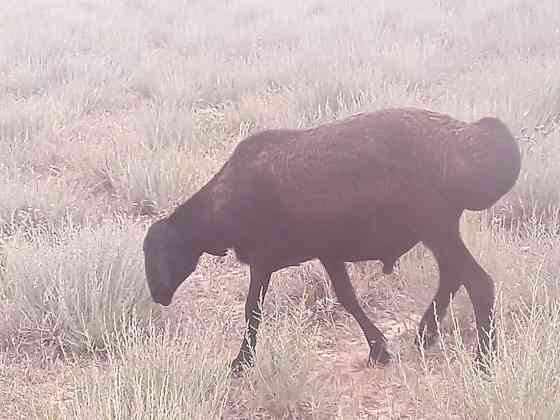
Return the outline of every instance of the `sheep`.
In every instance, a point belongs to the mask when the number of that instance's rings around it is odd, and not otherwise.
[[[471,123],[463,122],[446,115],[418,108],[392,108],[369,113],[362,113],[307,129],[273,129],[252,134],[237,145],[230,157],[210,181],[171,214],[149,226],[143,245],[146,277],[153,301],[168,306],[177,288],[195,269],[202,253],[223,257],[232,248],[239,261],[250,266],[250,283],[245,308],[246,332],[238,355],[231,364],[232,369],[240,371],[254,363],[255,348],[262,307],[272,272],[316,258],[321,262],[329,276],[339,302],[357,321],[369,345],[369,363],[384,365],[391,359],[386,337],[371,321],[360,306],[346,268],[346,263],[367,260],[381,260],[384,273],[391,273],[397,259],[421,241],[433,254],[439,267],[439,287],[419,323],[416,345],[426,348],[436,340],[437,332],[436,321],[442,319],[454,294],[464,284],[474,308],[479,342],[475,360],[482,360],[496,345],[493,323],[494,282],[470,253],[460,237],[459,222],[464,210],[488,209],[513,187],[519,175],[521,160],[519,147],[508,128],[497,118],[486,117]]]

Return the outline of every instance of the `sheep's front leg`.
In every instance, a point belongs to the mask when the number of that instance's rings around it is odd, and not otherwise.
[[[387,340],[383,334],[370,320],[360,306],[343,261],[335,261],[327,259],[320,259],[328,273],[338,298],[343,307],[354,317],[360,326],[370,347],[369,364],[386,364],[391,360],[391,355],[386,348]]]
[[[252,265],[250,271],[250,283],[249,290],[245,306],[245,320],[247,324],[244,338],[238,355],[233,361],[231,367],[234,372],[239,373],[246,367],[254,365],[254,359],[257,333],[261,319],[262,313],[262,307],[269,284],[270,280],[271,272]]]

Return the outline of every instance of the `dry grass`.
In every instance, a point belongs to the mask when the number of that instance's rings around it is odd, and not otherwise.
[[[104,336],[118,334],[123,328],[131,326],[138,327],[159,312],[150,303],[149,293],[144,281],[141,250],[136,245],[141,242],[144,229],[136,225],[125,226],[115,223],[96,229],[84,227],[78,230],[69,226],[56,232],[36,233],[32,239],[26,239],[17,234],[4,243],[4,271],[1,281],[2,299],[0,310],[4,318],[0,338],[3,345],[27,350],[31,347],[44,350],[49,348],[64,353],[80,353],[86,351],[101,351],[105,349]]]
[[[230,386],[225,355],[220,340],[213,335],[214,328],[206,330],[207,325],[181,325],[171,326],[167,324],[163,329],[152,326],[148,330],[132,328],[116,337],[106,336],[107,359],[98,362],[85,373],[74,377],[75,390],[71,400],[50,407],[52,418],[117,419],[220,419],[224,413]]]
[[[560,93],[559,2],[518,0],[341,2],[333,0],[266,2],[251,0],[214,1],[99,0],[4,0],[0,8],[0,203],[0,404],[3,418],[108,418],[295,418],[548,419],[558,417],[557,389],[559,333],[560,213]],[[493,378],[483,378],[470,369],[474,334],[470,304],[462,292],[454,303],[454,322],[443,322],[441,344],[423,355],[412,346],[417,321],[430,300],[437,281],[437,268],[429,252],[420,246],[401,258],[396,274],[383,276],[376,262],[354,264],[350,269],[363,306],[390,338],[397,360],[385,369],[366,369],[367,347],[354,320],[336,302],[323,269],[313,262],[277,273],[267,302],[258,350],[258,365],[242,379],[227,378],[227,361],[237,350],[243,328],[242,317],[248,271],[232,259],[205,258],[165,316],[170,321],[157,320],[160,310],[147,300],[141,253],[144,222],[184,200],[213,174],[240,139],[260,128],[308,126],[355,112],[415,104],[469,120],[490,114],[504,119],[519,140],[523,151],[523,170],[515,189],[486,214],[467,214],[462,232],[471,250],[495,279],[499,289],[500,357],[495,361]]]

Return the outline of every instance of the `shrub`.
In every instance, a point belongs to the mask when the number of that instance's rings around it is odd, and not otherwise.
[[[171,328],[168,323],[163,330],[151,324],[147,331],[133,327],[117,338],[106,336],[107,360],[75,377],[75,391],[71,400],[51,409],[60,419],[136,419],[178,419],[209,420],[223,418],[230,385],[227,359],[222,344],[210,332],[218,329],[211,325],[182,325]]]
[[[105,348],[104,336],[121,331],[132,322],[142,324],[151,316],[157,316],[157,312],[151,304],[144,278],[141,244],[144,229],[140,226],[111,223],[97,229],[85,228],[78,231],[68,228],[55,235],[36,234],[30,242],[17,237],[7,241],[4,247],[4,271],[0,286],[0,293],[3,297],[0,307],[7,320],[0,328],[0,337],[4,342],[17,340],[19,345],[24,343],[66,351],[78,352]]]

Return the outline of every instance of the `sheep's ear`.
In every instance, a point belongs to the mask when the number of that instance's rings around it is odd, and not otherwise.
[[[206,252],[209,254],[220,257],[223,257],[227,255],[227,249],[215,249],[211,250],[207,250]]]

